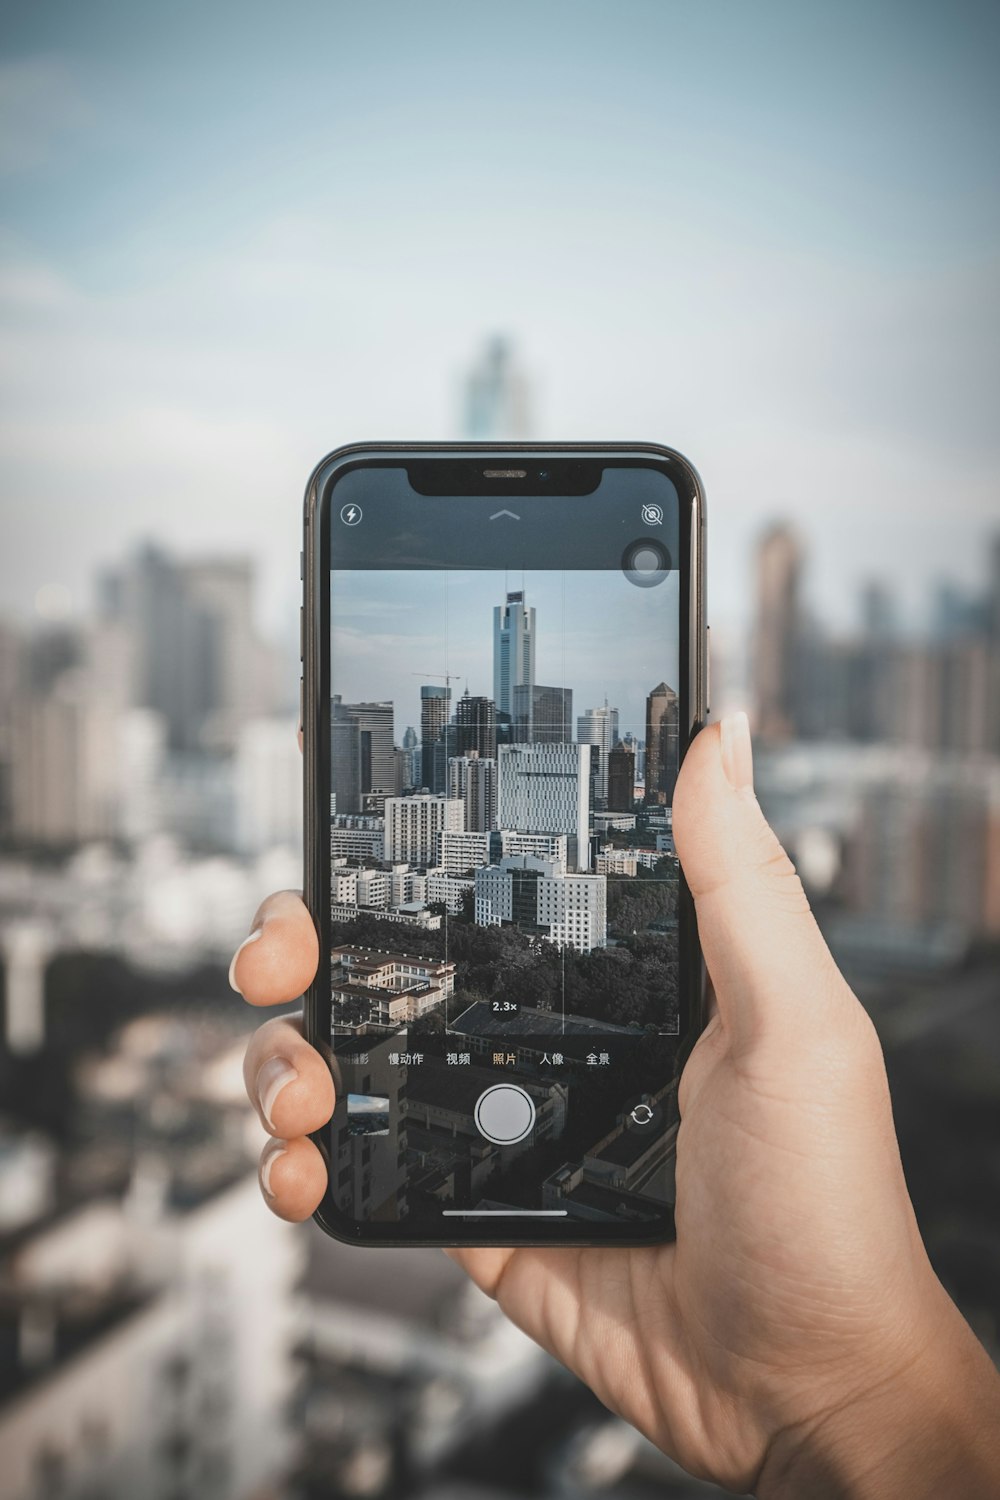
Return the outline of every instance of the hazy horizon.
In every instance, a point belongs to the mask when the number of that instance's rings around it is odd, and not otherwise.
[[[259,566],[261,615],[269,631],[295,639],[301,494],[313,463],[341,441],[458,436],[463,378],[489,334],[508,334],[529,383],[533,437],[665,440],[690,456],[708,487],[710,619],[742,640],[749,608],[751,542],[766,520],[787,515],[809,542],[808,606],[843,627],[865,576],[879,574],[900,591],[904,615],[919,615],[939,574],[975,583],[997,511],[1000,434],[993,412],[1000,328],[996,289],[1000,194],[992,154],[1000,123],[998,7],[771,3],[722,9],[625,0],[619,5],[510,2],[499,29],[490,15],[432,0],[419,8],[300,5],[286,21],[255,5],[77,7],[63,2],[9,13],[0,68],[4,211],[0,241],[0,317],[7,423],[0,448],[5,516],[0,612],[32,616],[39,596],[82,610],[96,569],[142,535],[183,553],[246,550]]]

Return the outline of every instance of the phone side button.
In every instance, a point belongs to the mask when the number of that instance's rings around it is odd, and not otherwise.
[[[711,635],[710,626],[706,625],[705,632],[706,637],[705,648],[705,714],[706,720],[710,714],[711,698]]]
[[[300,734],[304,732],[304,683],[302,677],[300,677],[299,688],[299,706],[298,725]]]

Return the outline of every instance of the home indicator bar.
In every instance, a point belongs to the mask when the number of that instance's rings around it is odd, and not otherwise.
[[[442,1217],[485,1217],[489,1216],[506,1217],[563,1217],[568,1215],[568,1210],[548,1210],[486,1209],[474,1209],[470,1210],[442,1210]]]

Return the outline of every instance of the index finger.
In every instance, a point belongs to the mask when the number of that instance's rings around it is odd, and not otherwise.
[[[319,946],[313,921],[299,894],[292,891],[281,891],[268,897],[255,914],[249,935],[236,951],[230,967],[229,978],[232,988],[253,1006],[268,1006],[282,1004],[299,998],[314,980],[318,964]]]

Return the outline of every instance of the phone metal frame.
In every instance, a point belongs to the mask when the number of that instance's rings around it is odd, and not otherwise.
[[[370,443],[344,445],[324,457],[312,472],[305,491],[302,578],[300,717],[304,762],[304,898],[316,927],[320,956],[317,977],[304,996],[304,1034],[325,1058],[336,1080],[337,1068],[328,1030],[330,1000],[322,991],[329,945],[329,839],[317,835],[325,829],[329,809],[330,715],[323,712],[328,690],[330,554],[327,503],[338,479],[350,469],[431,459],[471,461],[494,458],[497,467],[512,467],[518,459],[646,461],[668,473],[680,497],[680,698],[685,721],[679,760],[708,716],[709,668],[706,617],[706,505],[703,485],[693,465],[676,450],[649,443]],[[331,1215],[326,1194],[313,1217],[324,1231],[344,1243],[394,1247],[635,1245],[666,1242],[674,1237],[673,1215],[644,1233],[633,1224],[583,1226],[576,1220],[569,1235],[558,1232],[563,1226],[547,1220],[513,1219],[502,1228],[474,1220],[450,1220],[451,1233],[433,1238],[373,1232],[401,1226],[349,1221],[338,1209]],[[678,1065],[682,1064],[706,1022],[704,970],[692,897],[680,872],[678,974],[691,1023],[683,1039]],[[311,1137],[328,1162],[325,1128]]]

